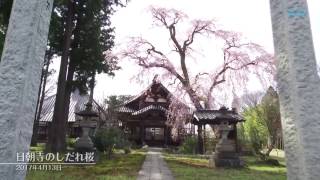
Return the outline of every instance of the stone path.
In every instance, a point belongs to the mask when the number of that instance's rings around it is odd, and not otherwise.
[[[168,167],[161,154],[161,148],[149,148],[147,155],[141,170],[140,169],[139,174],[137,180],[174,180],[172,173]]]

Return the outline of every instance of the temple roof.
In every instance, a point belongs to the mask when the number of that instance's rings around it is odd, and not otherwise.
[[[135,110],[125,106],[121,106],[117,108],[116,111],[118,112],[127,113],[131,113],[135,112]]]
[[[136,109],[137,111],[137,108],[134,108],[134,104],[137,104],[140,100],[145,98],[148,94],[156,94],[158,93],[163,95],[166,99],[170,99],[172,96],[172,94],[161,82],[157,81],[153,81],[147,88],[136,96],[135,96],[127,101],[122,105],[118,108],[125,107],[131,107],[131,109]]]
[[[133,112],[132,115],[139,115],[146,112],[153,110],[159,111],[158,110],[165,112],[167,112],[167,109],[159,105],[151,105],[149,106],[148,106],[144,108],[143,108],[138,111]]]
[[[166,114],[170,105],[171,101],[176,101],[180,102],[180,101],[176,99],[168,89],[160,82],[156,80],[154,80],[151,85],[150,85],[144,90],[136,96],[116,108],[116,111],[121,115],[119,116],[123,115],[126,117],[123,119],[137,118],[137,116],[156,111],[159,112],[164,113]]]
[[[214,124],[218,124],[222,121],[225,120],[232,123],[235,123],[244,121],[243,117],[241,116],[233,110],[228,110],[227,108],[223,107],[218,110],[199,110],[194,112],[193,117],[193,121],[195,124],[199,123]]]
[[[77,90],[71,94],[70,103],[69,109],[68,122],[75,122],[77,118],[77,116],[75,113],[75,112],[79,112],[83,110],[85,110],[86,107],[85,106],[88,101],[89,97],[88,95],[80,95],[78,91]],[[54,111],[55,101],[56,95],[51,95],[53,96],[50,96],[44,100],[42,111],[41,110],[40,122],[52,122],[53,113]],[[102,107],[101,108],[95,100],[93,100],[93,105],[92,109],[97,112],[99,112],[104,111]]]

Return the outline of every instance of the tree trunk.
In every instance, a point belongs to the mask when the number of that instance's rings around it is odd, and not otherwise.
[[[33,130],[32,137],[31,141],[30,146],[35,146],[37,145],[36,138],[37,140],[36,136],[38,135],[38,128],[35,127],[38,126],[38,121],[37,117],[39,109],[39,107],[42,91],[42,86],[44,82],[43,81],[43,77],[45,73],[43,69],[40,77],[41,81],[38,89],[38,96],[36,106],[36,111],[34,115],[34,119]]]
[[[72,51],[76,49],[79,45],[79,41],[80,37],[79,38],[80,30],[81,18],[82,16],[80,12],[76,18],[76,23],[73,31],[74,37],[73,41],[71,45],[72,47],[67,74],[66,84],[65,95],[64,100],[65,100],[64,104],[64,108],[63,119],[66,124],[67,128],[70,128],[68,127],[68,123],[70,104],[70,100],[72,92],[73,87],[72,82],[73,84],[73,79],[76,67],[76,65],[75,61],[79,60],[74,58],[72,55],[73,55],[73,52]],[[82,7],[84,2],[80,1],[80,5],[78,6]],[[66,128],[66,135],[68,130]]]
[[[267,152],[266,151],[266,156],[268,156],[269,157],[272,150],[273,150],[273,146],[271,146],[273,145],[269,146]]]
[[[93,101],[93,97],[95,82],[95,73],[93,73],[92,78],[90,81],[90,85],[89,86],[90,90],[89,99],[89,103],[91,103],[92,105]]]
[[[46,67],[44,71],[42,73],[42,78],[41,76],[42,83],[39,88],[39,92],[37,105],[37,109],[35,115],[34,123],[33,128],[33,132],[31,142],[31,146],[35,146],[37,145],[38,135],[39,120],[40,120],[42,108],[45,96],[45,91],[48,74],[49,67],[50,63],[50,60],[52,56],[50,49],[48,52],[47,50],[46,61]]]
[[[66,86],[66,77],[68,65],[69,50],[71,45],[71,40],[73,25],[74,9],[74,5],[72,0],[68,1],[68,10],[66,19],[66,23],[64,37],[64,42],[62,54],[59,74],[56,98],[54,112],[53,116],[52,125],[49,133],[47,147],[46,146],[47,151],[54,152],[61,152],[65,151],[66,147],[66,123],[64,117],[65,94]]]
[[[72,86],[73,78],[75,70],[75,64],[71,62],[69,65],[68,69],[67,82],[65,92],[64,103],[64,107],[63,120],[66,124],[67,128],[66,127],[66,132],[67,134],[68,123],[69,111],[70,105],[70,101],[72,90]]]
[[[199,99],[200,99],[195,92],[189,85],[185,85],[186,89],[187,92],[196,109],[196,110],[200,110],[204,108],[202,107]],[[199,154],[203,154],[203,138],[202,125],[200,124],[198,124],[198,152]]]
[[[190,86],[191,85],[184,85],[186,89],[186,91],[188,94],[190,98],[190,99],[197,110],[199,110],[203,109],[203,108],[200,102],[200,99],[196,93]]]
[[[267,151],[265,155],[268,157],[269,157],[272,150],[274,149],[275,145],[275,141],[274,137],[270,137],[270,145],[269,143]]]

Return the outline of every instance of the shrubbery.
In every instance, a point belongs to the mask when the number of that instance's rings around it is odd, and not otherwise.
[[[106,129],[102,129],[98,130],[94,137],[93,136],[93,141],[96,148],[101,152],[105,152],[107,153],[107,157],[110,158],[113,152],[114,148],[118,148],[126,150],[125,151],[125,153],[129,153],[131,148],[130,143],[125,136],[122,130],[121,130],[117,128],[108,128]]]
[[[240,129],[239,134],[241,134],[240,138],[239,138],[242,143],[250,143],[252,149],[254,154],[259,155],[261,154],[261,150],[265,147],[267,146],[268,140],[268,136],[269,136],[267,127],[264,121],[259,115],[258,110],[259,112],[259,107],[254,107],[252,108],[246,109],[243,114],[244,118],[245,117],[246,121]]]
[[[213,154],[211,153],[215,151],[216,144],[218,143],[218,139],[216,137],[215,138],[213,134],[208,134],[210,135],[206,136],[205,141],[204,147],[205,147],[206,154]]]
[[[186,137],[183,143],[180,147],[178,151],[179,153],[188,154],[196,154],[197,148],[197,143],[198,145],[197,141],[198,142],[196,137],[195,137],[190,136]]]
[[[67,146],[71,148],[74,148],[76,140],[76,138],[67,138]]]

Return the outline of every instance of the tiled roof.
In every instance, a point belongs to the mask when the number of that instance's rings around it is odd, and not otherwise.
[[[148,106],[132,113],[132,115],[138,115],[151,110],[159,110],[165,112],[167,112],[167,109],[159,105],[151,105],[149,106]]]
[[[219,109],[221,110],[199,110],[195,112],[194,112],[193,116],[195,120],[200,121],[202,120],[207,121],[216,121],[220,120],[237,121],[244,121],[243,117],[238,114],[235,112],[231,110],[223,109]]]
[[[68,122],[75,122],[77,118],[77,115],[75,115],[75,112],[77,112],[81,111],[85,109],[85,105],[88,101],[89,97],[88,95],[80,95],[78,91],[76,91],[71,94],[69,111],[68,120]],[[45,99],[43,105],[41,113],[40,122],[51,122],[52,120],[54,109],[56,95],[52,95]],[[101,110],[101,106],[100,108],[96,101],[93,101],[93,110],[97,112],[100,112],[97,110]]]
[[[125,106],[120,106],[122,107],[118,107],[116,110],[117,112],[130,113],[134,112],[136,110],[134,110],[130,108]]]
[[[196,112],[194,113],[194,117],[196,117],[198,119],[215,119],[217,117],[215,113],[211,112]]]
[[[127,101],[122,104],[125,105],[126,105],[136,100],[142,96],[149,90],[151,89],[153,85],[159,85],[164,91],[168,93],[169,96],[172,96],[171,92],[160,82],[153,81],[155,82],[152,83],[144,90],[137,95],[133,97]]]

